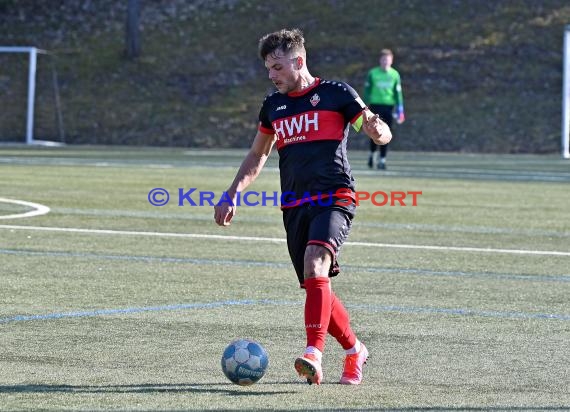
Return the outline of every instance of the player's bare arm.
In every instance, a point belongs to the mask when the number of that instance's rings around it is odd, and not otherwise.
[[[237,193],[245,190],[257,178],[265,164],[271,152],[273,146],[276,140],[276,136],[263,133],[258,131],[255,137],[252,145],[248,153],[244,159],[231,185],[227,190],[227,193],[232,200],[234,205],[230,205],[227,201],[214,207],[214,218],[217,224],[221,226],[227,226],[231,224],[231,221],[236,212],[236,205]]]
[[[362,130],[378,145],[384,145],[390,142],[392,138],[392,133],[388,125],[383,121],[380,118],[377,114],[372,113],[368,108],[363,111],[363,117]]]

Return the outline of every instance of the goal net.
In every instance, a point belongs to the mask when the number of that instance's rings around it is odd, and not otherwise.
[[[0,108],[0,143],[53,144],[64,144],[63,124],[59,96],[59,92],[53,56],[47,52],[33,47],[0,47]]]

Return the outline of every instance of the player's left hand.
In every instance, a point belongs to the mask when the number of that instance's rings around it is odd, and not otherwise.
[[[376,132],[381,132],[381,121],[378,114],[374,114],[368,110],[363,111],[363,125],[364,131],[368,134]]]
[[[387,144],[391,140],[392,136],[391,132],[389,128],[380,118],[378,114],[374,114],[368,109],[363,112],[363,123],[362,127],[364,131],[368,136],[374,140],[376,144],[381,144],[379,145]]]
[[[403,106],[399,106],[396,111],[396,116],[395,114],[396,121],[398,124],[402,124],[405,120],[405,116]]]

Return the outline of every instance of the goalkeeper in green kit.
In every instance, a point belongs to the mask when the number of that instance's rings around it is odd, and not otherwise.
[[[368,73],[366,80],[363,96],[365,103],[374,114],[378,114],[381,119],[392,129],[393,118],[395,118],[398,124],[403,123],[405,119],[401,81],[398,71],[392,68],[393,58],[392,50],[384,49],[380,52],[379,65],[371,69]],[[370,144],[370,152],[368,162],[369,168],[373,168],[376,163],[377,169],[386,169],[386,164],[387,144],[380,147],[380,152],[379,161],[376,157],[378,147],[371,139]]]

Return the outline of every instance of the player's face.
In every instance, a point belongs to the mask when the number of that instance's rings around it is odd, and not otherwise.
[[[380,63],[380,67],[385,70],[391,67],[391,66],[393,62],[393,57],[389,55],[381,55],[379,63]]]
[[[300,81],[300,73],[297,67],[296,59],[289,55],[285,54],[281,50],[276,50],[275,52],[268,55],[265,60],[265,66],[268,70],[268,76],[280,93],[284,94],[295,91],[299,87]]]

